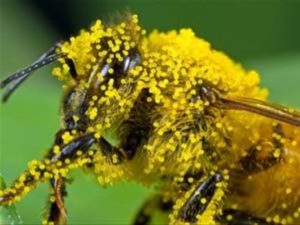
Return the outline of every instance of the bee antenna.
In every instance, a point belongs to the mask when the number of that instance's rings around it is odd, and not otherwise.
[[[57,46],[56,44],[55,46],[50,48],[47,52],[43,53],[35,62],[21,70],[9,76],[0,83],[0,89],[2,89],[9,85],[6,89],[3,95],[2,100],[4,102],[6,102],[10,96],[20,84],[26,80],[34,71],[42,67],[55,61],[59,58],[63,56],[63,54],[57,54],[56,55],[55,50]]]

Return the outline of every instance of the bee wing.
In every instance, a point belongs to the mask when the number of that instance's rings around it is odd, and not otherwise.
[[[251,112],[271,118],[280,121],[296,126],[300,126],[300,113],[282,106],[263,101],[256,99],[241,97],[224,97],[226,98],[221,97],[220,99],[221,105],[228,109],[241,110]]]

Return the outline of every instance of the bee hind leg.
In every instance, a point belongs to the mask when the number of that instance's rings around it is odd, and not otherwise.
[[[251,225],[255,224],[262,225],[275,225],[273,224],[275,223],[266,221],[266,219],[259,217],[255,217],[251,215],[246,212],[238,210],[230,209],[224,209],[222,213],[222,215],[218,216],[217,219],[219,221],[223,224],[230,225]]]

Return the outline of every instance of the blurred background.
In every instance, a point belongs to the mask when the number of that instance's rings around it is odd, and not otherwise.
[[[186,27],[190,27],[201,37],[211,42],[214,48],[223,51],[249,69],[256,69],[262,76],[262,85],[270,89],[270,100],[294,107],[300,107],[300,31],[299,27],[300,17],[300,1],[294,0],[281,1],[277,0],[249,0],[245,1],[229,0],[196,1],[174,0],[97,0],[18,0],[0,0],[0,74],[1,78],[29,64],[58,40],[62,40],[77,33],[81,28],[86,28],[97,18],[109,21],[113,15],[127,11],[138,13],[142,24],[149,31],[155,28],[164,31]],[[40,159],[51,144],[55,133],[59,127],[59,109],[60,97],[62,93],[60,83],[50,75],[51,66],[39,71],[16,92],[5,106],[1,105],[0,171],[9,185],[27,166],[27,162],[35,158]],[[67,203],[70,224],[129,224],[137,210],[151,190],[134,184],[120,184],[107,188],[100,187],[92,176],[79,171],[71,174],[74,179],[73,183],[68,189]],[[49,186],[43,183],[16,206],[24,224],[39,224],[44,210]]]

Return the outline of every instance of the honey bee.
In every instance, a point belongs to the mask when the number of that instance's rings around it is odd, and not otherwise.
[[[43,224],[67,224],[67,211],[64,203],[70,171],[83,168],[95,175],[100,185],[114,184],[121,181],[134,181],[147,186],[152,185],[156,187],[156,195],[149,197],[137,213],[133,224],[138,225],[150,224],[154,214],[158,211],[167,212],[169,224],[259,224],[263,225],[280,224],[300,224],[300,114],[293,110],[267,102],[267,90],[259,86],[259,75],[254,71],[247,71],[224,54],[211,48],[209,43],[195,36],[191,29],[182,29],[178,31],[162,32],[154,31],[148,35],[139,24],[137,15],[128,14],[118,24],[104,25],[99,19],[87,30],[82,30],[78,36],[72,37],[66,42],[57,43],[29,66],[13,74],[1,82],[1,86],[4,90],[3,101],[7,100],[17,87],[36,70],[48,64],[58,61],[61,65],[53,69],[53,75],[62,81],[64,92],[61,108],[61,125],[48,152],[42,160],[32,160],[26,169],[12,185],[0,192],[0,206],[7,206],[20,200],[41,182],[49,182],[52,191],[49,197],[49,210]]]

